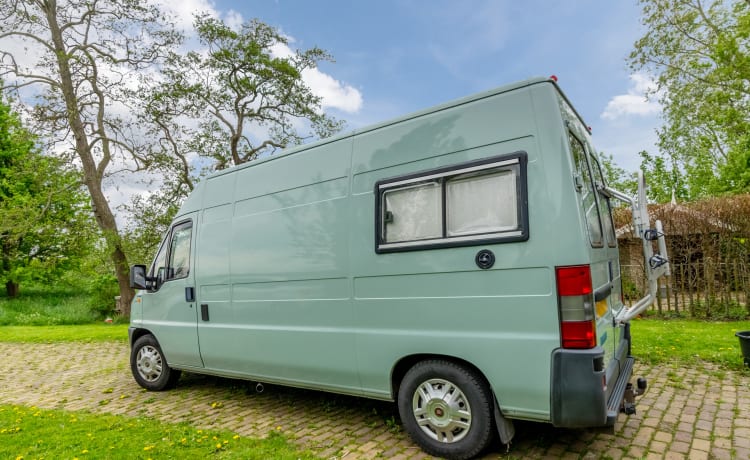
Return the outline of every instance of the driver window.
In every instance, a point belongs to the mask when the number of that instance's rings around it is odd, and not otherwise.
[[[169,254],[169,262],[168,279],[184,278],[189,274],[192,225],[189,221],[174,228]]]
[[[149,273],[149,277],[153,278],[159,275],[160,269],[163,272],[166,267],[166,258],[168,245],[167,242],[169,239],[169,232],[160,246],[159,250],[151,266]]]

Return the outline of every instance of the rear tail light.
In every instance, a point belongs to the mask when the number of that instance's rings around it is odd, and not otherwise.
[[[578,349],[589,349],[596,346],[594,303],[590,267],[586,265],[557,267],[556,274],[561,336],[561,344],[563,348]]]

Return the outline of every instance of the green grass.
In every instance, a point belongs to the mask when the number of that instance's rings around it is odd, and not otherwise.
[[[11,299],[6,297],[4,290],[0,289],[3,293],[0,297],[0,326],[12,325],[27,326],[56,325],[89,324],[100,319],[100,314],[91,308],[91,294],[79,289],[62,286],[22,285],[20,294],[17,298]]]
[[[647,319],[632,321],[631,331],[633,339],[632,353],[637,359],[650,364],[674,363],[679,365],[692,366],[698,360],[717,364],[726,369],[749,372],[744,366],[738,338],[734,334],[739,331],[750,330],[750,321],[724,322],[715,322],[691,320],[669,320]]]
[[[61,458],[81,460],[99,458],[110,459],[203,459],[207,458],[226,459],[310,459],[315,458],[311,453],[298,450],[281,434],[273,432],[265,439],[249,439],[228,431],[197,429],[186,424],[169,424],[152,419],[56,410],[44,410],[33,407],[9,405],[0,405],[0,458],[24,460]]]
[[[0,326],[0,342],[40,343],[59,342],[90,342],[113,341],[127,341],[128,335],[128,324],[110,324],[99,323],[95,324],[62,326]]]

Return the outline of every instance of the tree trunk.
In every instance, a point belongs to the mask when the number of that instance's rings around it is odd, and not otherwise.
[[[62,93],[66,105],[68,121],[72,132],[75,138],[75,148],[83,166],[84,180],[91,196],[95,218],[107,241],[110,248],[120,292],[124,315],[129,316],[130,312],[130,304],[134,296],[134,291],[129,287],[128,264],[114,216],[102,190],[102,184],[103,174],[110,159],[106,155],[98,165],[92,152],[92,147],[89,142],[85,126],[79,112],[79,101],[76,92],[69,61],[69,54],[64,42],[61,29],[58,23],[56,0],[50,0],[43,3],[52,41],[55,48]]]
[[[19,292],[19,284],[10,280],[6,282],[6,287],[7,297],[12,299],[17,297]]]

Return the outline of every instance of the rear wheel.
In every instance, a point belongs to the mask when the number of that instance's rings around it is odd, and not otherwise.
[[[134,377],[138,384],[142,387],[152,391],[160,391],[169,389],[175,386],[181,374],[180,370],[174,370],[169,367],[161,349],[155,337],[149,334],[138,338],[133,345],[130,358],[131,370]]]
[[[414,441],[421,446],[423,450],[432,455],[453,459],[465,459],[474,457],[487,447],[492,440],[492,417],[491,394],[482,377],[469,368],[444,360],[429,360],[418,363],[407,372],[399,388],[398,399],[399,411],[404,427]]]

